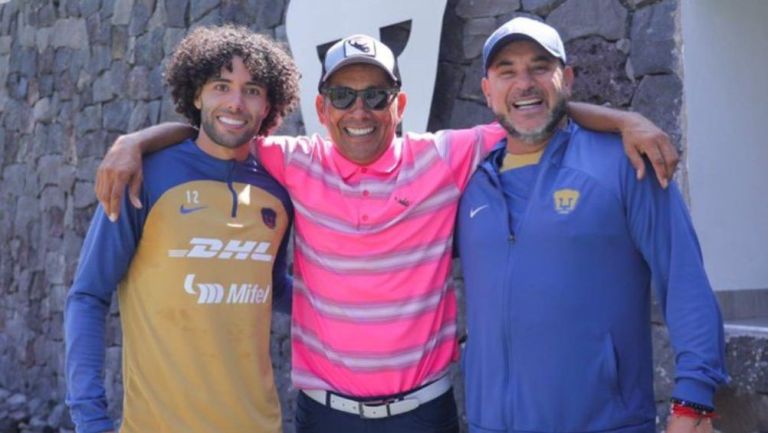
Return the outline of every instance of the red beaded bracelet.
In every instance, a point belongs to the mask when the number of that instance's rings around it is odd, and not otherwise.
[[[717,416],[714,411],[708,411],[700,410],[687,406],[683,405],[679,403],[672,403],[670,410],[670,414],[683,417],[695,418],[697,421],[696,425],[698,426],[705,419],[709,420],[713,419]]]

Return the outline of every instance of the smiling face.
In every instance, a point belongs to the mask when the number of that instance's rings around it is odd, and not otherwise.
[[[326,96],[318,95],[316,99],[316,107],[320,122],[326,127],[330,136],[339,152],[348,159],[359,164],[370,164],[385,152],[394,139],[397,126],[401,121],[406,102],[405,94],[400,91],[389,105],[381,110],[373,110],[365,106],[362,99],[358,97],[348,109],[335,109]],[[328,87],[346,87],[356,90],[375,88],[391,88],[393,84],[384,71],[378,67],[368,64],[354,64],[341,68],[330,77],[324,85]]]
[[[266,89],[254,80],[240,57],[234,57],[231,62],[232,70],[222,68],[219,75],[208,80],[199,91],[194,103],[201,113],[201,126],[197,142],[202,149],[213,156],[223,159],[241,159],[248,155],[248,146],[244,146],[259,130],[263,119],[267,116],[270,108]]]
[[[570,96],[574,73],[570,67],[563,67],[559,59],[555,58],[535,42],[523,40],[509,43],[496,54],[489,65],[487,75],[482,81],[482,88],[489,106],[512,138],[516,138],[533,147],[543,147],[554,131],[561,123],[565,114],[565,104]]]

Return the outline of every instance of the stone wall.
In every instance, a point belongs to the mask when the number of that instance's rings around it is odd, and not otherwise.
[[[163,61],[192,25],[235,22],[285,41],[284,18],[288,0],[13,0],[0,6],[0,240],[0,255],[0,432],[53,432],[73,429],[64,406],[62,314],[65,296],[77,264],[78,253],[94,207],[93,180],[96,167],[106,149],[118,134],[169,119],[177,119],[161,79]],[[493,29],[517,13],[539,15],[562,31],[577,78],[575,99],[642,111],[682,142],[679,118],[682,91],[677,62],[678,48],[675,38],[676,0],[449,0],[444,22],[436,89],[429,129],[466,126],[491,119],[480,90],[482,42]],[[288,318],[276,316],[273,325],[273,363],[283,402],[286,432],[293,431],[292,411],[295,392],[289,385]],[[120,335],[116,307],[112,310],[108,338],[106,382],[116,416],[120,406]],[[291,134],[303,131],[300,113],[287,118],[281,132]],[[660,400],[666,396],[660,386]]]

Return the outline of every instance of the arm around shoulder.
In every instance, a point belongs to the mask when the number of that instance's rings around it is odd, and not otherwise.
[[[666,133],[641,114],[579,102],[568,102],[568,111],[571,118],[583,126],[597,131],[608,132],[617,132],[621,134],[623,140],[625,152],[636,171],[637,178],[642,179],[645,174],[644,156],[650,160],[659,181],[663,187],[667,187],[674,174],[675,169],[679,161],[679,156],[677,150]]]
[[[138,197],[138,192],[143,178],[142,169],[142,155],[156,151],[197,135],[197,130],[190,125],[179,123],[164,123],[131,133],[119,136],[107,152],[96,173],[95,190],[96,196],[111,221],[116,221],[120,211],[120,204],[126,186],[129,186],[129,197],[133,206],[141,208],[142,204]]]

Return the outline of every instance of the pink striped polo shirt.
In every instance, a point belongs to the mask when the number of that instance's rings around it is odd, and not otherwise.
[[[411,390],[443,375],[457,355],[456,327],[457,307],[450,276],[452,243],[458,201],[476,165],[506,133],[497,123],[468,129],[425,134],[409,134],[395,139],[389,149],[372,164],[363,167],[344,158],[329,140],[316,135],[309,137],[269,137],[260,142],[258,152],[262,163],[288,190],[295,206],[295,246],[292,330],[292,380],[296,388],[330,390],[354,396],[384,396]]]

